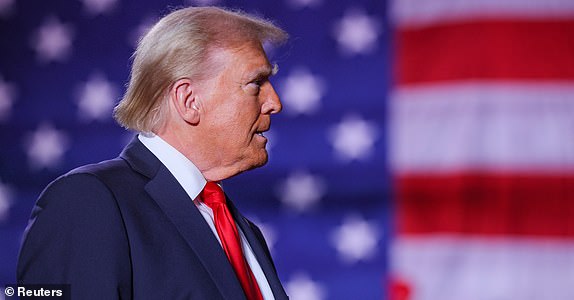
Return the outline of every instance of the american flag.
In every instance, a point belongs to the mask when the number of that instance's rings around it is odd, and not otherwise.
[[[439,299],[443,300],[508,299],[574,299],[574,95],[574,0],[435,0],[431,1],[397,0],[392,5],[391,14],[395,28],[394,88],[389,99],[389,160],[394,179],[396,235],[390,245],[390,270],[395,299]]]
[[[57,176],[77,166],[115,157],[133,135],[115,124],[110,112],[124,91],[129,72],[129,58],[140,35],[162,15],[179,6],[222,5],[261,15],[277,21],[292,37],[285,47],[269,50],[271,60],[280,64],[280,72],[272,80],[282,99],[285,110],[273,119],[269,145],[270,161],[266,166],[224,181],[225,190],[243,212],[263,229],[286,291],[294,300],[335,299],[574,299],[574,175],[574,2],[570,0],[394,0],[331,1],[321,0],[238,1],[208,0],[153,1],[117,0],[0,0],[0,238],[0,283],[14,283],[17,251],[30,211],[41,190]]]

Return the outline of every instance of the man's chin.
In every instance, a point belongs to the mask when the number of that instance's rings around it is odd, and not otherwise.
[[[268,161],[268,153],[266,149],[264,147],[263,149],[259,149],[256,154],[254,162],[254,167],[252,168],[256,168],[264,166]]]
[[[253,167],[251,168],[256,168],[264,166],[268,161],[268,154],[266,150],[263,150],[264,153],[259,156],[255,162]]]
[[[261,149],[257,149],[256,151],[252,152],[248,155],[244,156],[242,165],[240,173],[247,171],[264,166],[268,161],[268,154],[265,148]]]

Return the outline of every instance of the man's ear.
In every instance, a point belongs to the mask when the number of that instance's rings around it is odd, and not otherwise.
[[[196,103],[196,94],[194,93],[191,81],[189,78],[183,78],[178,80],[173,84],[171,89],[169,95],[170,100],[176,109],[180,117],[188,123],[195,125],[199,122],[200,118],[199,110]]]

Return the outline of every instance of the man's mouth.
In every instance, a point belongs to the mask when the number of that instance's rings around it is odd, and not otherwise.
[[[270,124],[267,120],[267,123],[264,119],[261,123],[260,121],[259,124],[254,128],[255,130],[254,135],[257,135],[267,140],[267,137],[263,134],[265,134],[265,132],[269,131],[270,127]]]
[[[269,130],[269,127],[264,127],[260,129],[258,129],[255,133],[255,134],[261,136],[261,137],[265,137],[264,134],[266,132]]]

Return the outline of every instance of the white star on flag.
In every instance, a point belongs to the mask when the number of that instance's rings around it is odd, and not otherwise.
[[[281,98],[285,105],[285,109],[292,114],[310,114],[314,112],[319,108],[321,99],[325,90],[325,84],[323,79],[310,73],[306,68],[295,68],[287,78],[283,79],[280,83]]]
[[[342,225],[335,230],[332,234],[332,242],[334,246],[343,260],[349,263],[354,263],[362,260],[366,260],[374,256],[376,252],[378,240],[378,231],[376,227],[358,216],[351,216],[346,218]]]
[[[53,168],[58,166],[62,159],[64,153],[68,147],[69,141],[66,135],[60,131],[56,130],[49,124],[43,124],[38,127],[38,129],[30,135],[26,141],[27,151],[30,166],[34,169]]]
[[[334,25],[334,34],[342,52],[349,55],[362,54],[367,54],[376,49],[377,42],[380,31],[380,23],[377,19],[368,16],[359,10],[352,9],[346,12],[343,18]]]
[[[63,61],[68,57],[71,50],[73,32],[70,26],[62,24],[60,21],[55,18],[49,18],[37,31],[33,43],[33,47],[37,53],[37,56],[40,62]]]
[[[2,17],[8,16],[12,13],[13,9],[14,0],[0,0],[0,16],[4,16]]]
[[[298,212],[304,212],[316,205],[326,192],[326,184],[322,179],[307,172],[303,171],[296,171],[289,176],[278,188],[278,193],[281,199],[282,203]]]
[[[288,5],[294,9],[301,9],[307,7],[317,7],[321,4],[322,0],[287,0]]]
[[[9,216],[9,209],[11,205],[12,201],[12,195],[13,193],[11,188],[0,180],[0,222],[3,222],[7,220]]]
[[[112,10],[116,4],[117,0],[81,0],[83,3],[85,9],[89,14],[93,16],[106,14]]]
[[[366,121],[355,115],[348,115],[338,124],[334,126],[330,132],[329,138],[338,156],[345,161],[360,160],[366,159],[372,153],[375,141],[378,135],[377,129],[374,123]]]
[[[13,102],[16,95],[16,90],[14,85],[3,80],[3,79],[0,75],[0,121],[4,121],[7,120],[10,114]]]
[[[302,273],[294,274],[290,280],[286,282],[285,287],[287,293],[292,300],[318,300],[325,299],[326,293],[324,287],[317,283],[312,280],[307,274]]]
[[[119,90],[101,74],[94,74],[79,88],[78,97],[78,105],[80,118],[86,121],[98,120],[102,121],[111,117],[114,104],[119,94]]]

